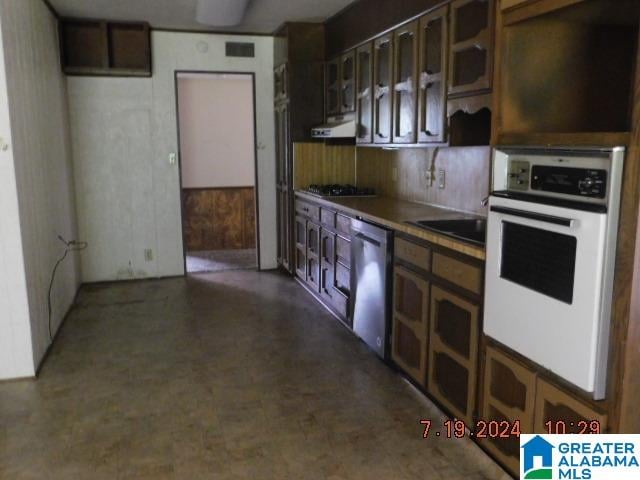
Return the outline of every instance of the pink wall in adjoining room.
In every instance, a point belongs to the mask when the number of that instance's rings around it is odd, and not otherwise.
[[[253,83],[250,75],[215,74],[179,74],[178,85],[180,140],[180,154],[182,173],[182,188],[229,187],[253,186],[255,182],[255,160]]]

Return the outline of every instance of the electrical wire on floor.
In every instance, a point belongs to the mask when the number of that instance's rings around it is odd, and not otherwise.
[[[51,324],[52,318],[52,304],[51,295],[57,271],[59,267],[64,261],[70,253],[85,250],[88,246],[88,242],[81,242],[73,240],[68,241],[58,234],[58,238],[65,246],[65,250],[63,254],[56,263],[52,272],[51,278],[48,291],[48,328],[50,341],[53,341],[52,328]]]

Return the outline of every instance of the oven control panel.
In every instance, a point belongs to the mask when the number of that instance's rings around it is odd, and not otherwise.
[[[531,169],[531,189],[535,191],[539,191],[576,196],[602,199],[606,197],[607,189],[607,170],[577,168],[543,165],[534,165]]]

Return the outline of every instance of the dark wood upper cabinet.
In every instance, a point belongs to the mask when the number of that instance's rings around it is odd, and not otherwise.
[[[337,58],[327,62],[325,71],[326,87],[326,110],[327,116],[339,115],[341,108],[341,88],[340,84],[341,70],[341,58]]]
[[[448,94],[453,95],[461,95],[492,88],[493,58],[494,0],[454,0],[451,4],[450,70]]]
[[[340,87],[341,91],[341,101],[340,114],[354,113],[355,109],[355,95],[356,57],[356,53],[354,49],[341,57],[341,66],[340,70],[341,76],[341,83]]]
[[[393,34],[388,34],[375,40],[374,49],[374,143],[385,144],[391,142],[392,138],[393,73]]]
[[[418,121],[418,143],[440,143],[445,142],[447,137],[446,126],[446,118],[447,114],[445,101],[447,92],[448,38],[448,6],[444,6],[421,18],[419,28],[420,32],[419,39],[420,44],[419,51]]]
[[[394,51],[395,66],[394,71],[393,112],[393,143],[416,143],[417,138],[416,131],[418,54],[419,46],[418,40],[419,22],[415,21],[403,26],[394,32]]]
[[[63,71],[69,75],[116,76],[150,76],[152,72],[151,57],[151,42],[149,25],[145,23],[113,23],[89,20],[63,19],[60,23],[61,58]]]
[[[62,62],[65,73],[108,69],[109,59],[107,36],[107,23],[98,21],[64,20],[60,25],[60,35]]]
[[[352,113],[355,112],[356,104],[356,53],[355,50],[326,62],[325,75],[325,91],[326,113],[327,117]]]
[[[367,43],[356,50],[356,118],[357,128],[356,139],[357,143],[365,144],[369,144],[373,143],[373,127],[372,129],[373,116],[373,43]]]

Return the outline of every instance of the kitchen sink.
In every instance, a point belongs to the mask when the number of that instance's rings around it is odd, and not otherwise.
[[[428,230],[429,230],[449,236],[468,242],[480,245],[484,245],[486,240],[486,219],[466,218],[464,219],[432,220],[411,221],[406,223]]]

